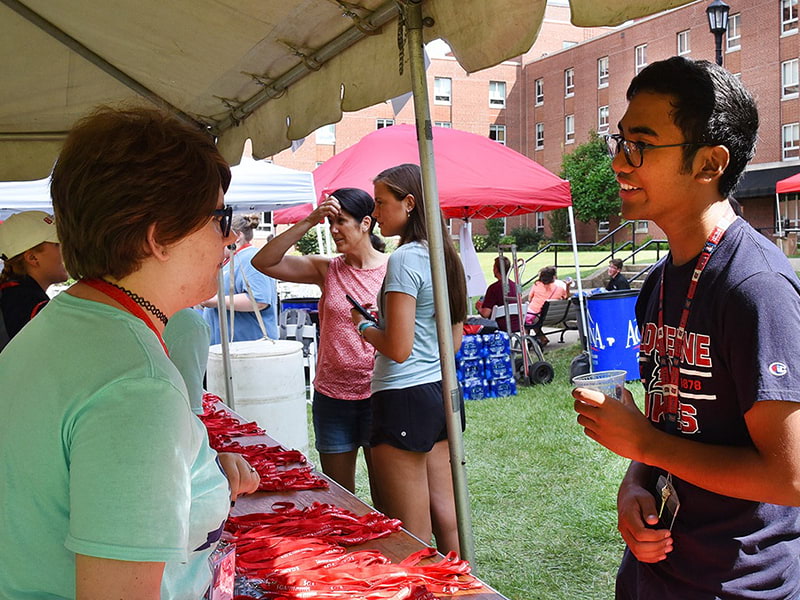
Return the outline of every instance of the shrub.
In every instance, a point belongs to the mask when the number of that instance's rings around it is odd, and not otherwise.
[[[489,246],[497,246],[501,241],[503,234],[505,224],[503,218],[499,218],[495,219],[490,219],[486,220],[485,225],[487,232],[487,242]]]
[[[528,251],[534,251],[538,249],[540,241],[543,239],[543,234],[530,227],[520,227],[512,230],[511,234],[515,239],[519,250]]]
[[[301,237],[296,244],[296,249],[303,255],[321,254],[319,247],[316,231],[316,228],[312,228]]]
[[[488,236],[481,234],[474,234],[473,237],[473,244],[475,248],[476,252],[483,252],[489,250]]]
[[[505,235],[500,238],[499,243],[500,244],[504,245],[508,245],[515,244],[516,240],[514,236],[512,235]]]
[[[568,235],[568,212],[566,208],[553,210],[548,213],[548,220],[551,227],[552,237],[553,241],[567,241]]]

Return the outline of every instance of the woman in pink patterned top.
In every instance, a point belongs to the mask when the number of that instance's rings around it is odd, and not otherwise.
[[[347,293],[366,307],[374,306],[386,271],[387,258],[382,252],[384,243],[372,233],[376,221],[371,217],[375,202],[367,192],[354,188],[342,188],[334,192],[307,217],[269,242],[252,260],[252,265],[269,276],[286,281],[318,284],[323,291],[319,304],[320,340],[312,410],[316,442],[323,472],[351,492],[355,490],[355,471],[358,448],[363,447],[368,470],[370,466],[369,440],[371,423],[370,388],[375,352],[352,327],[349,302],[344,298]],[[311,228],[327,217],[339,256],[334,258],[316,255],[304,256],[287,255],[288,250]]]

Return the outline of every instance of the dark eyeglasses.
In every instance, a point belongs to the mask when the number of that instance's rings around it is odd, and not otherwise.
[[[212,213],[214,217],[219,217],[219,225],[223,238],[225,238],[229,236],[231,230],[233,210],[233,206],[227,206],[220,209],[215,209]]]
[[[674,144],[657,145],[649,144],[644,142],[627,140],[621,134],[611,134],[604,137],[609,155],[613,160],[622,150],[628,164],[632,167],[636,168],[641,167],[643,163],[644,151],[652,149],[675,147],[694,146],[703,146],[708,144],[693,142]]]

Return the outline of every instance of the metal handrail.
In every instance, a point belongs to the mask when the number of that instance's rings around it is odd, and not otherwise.
[[[593,264],[581,265],[591,268],[595,268],[613,258],[618,254],[630,248],[629,252],[623,260],[628,261],[632,264],[636,264],[636,257],[638,253],[655,245],[657,260],[660,260],[662,244],[668,248],[668,242],[664,239],[649,239],[640,246],[636,247],[636,233],[635,229],[636,221],[626,221],[595,242],[577,242],[578,249],[588,250],[606,244],[609,239],[611,243],[610,253]],[[565,249],[571,252],[571,244],[564,242],[550,242],[541,248],[525,261],[525,265],[545,252],[554,252],[553,266],[559,268],[558,255],[559,249]],[[626,228],[631,228],[631,240],[624,240],[621,244],[616,245],[616,234]],[[649,265],[628,280],[636,280],[648,271],[653,265]],[[536,277],[536,275],[521,283],[523,288],[529,286]]]

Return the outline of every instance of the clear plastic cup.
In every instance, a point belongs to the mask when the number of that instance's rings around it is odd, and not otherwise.
[[[576,376],[571,381],[576,388],[584,388],[599,391],[608,396],[621,401],[625,382],[626,370],[608,370],[606,371],[598,371]]]

